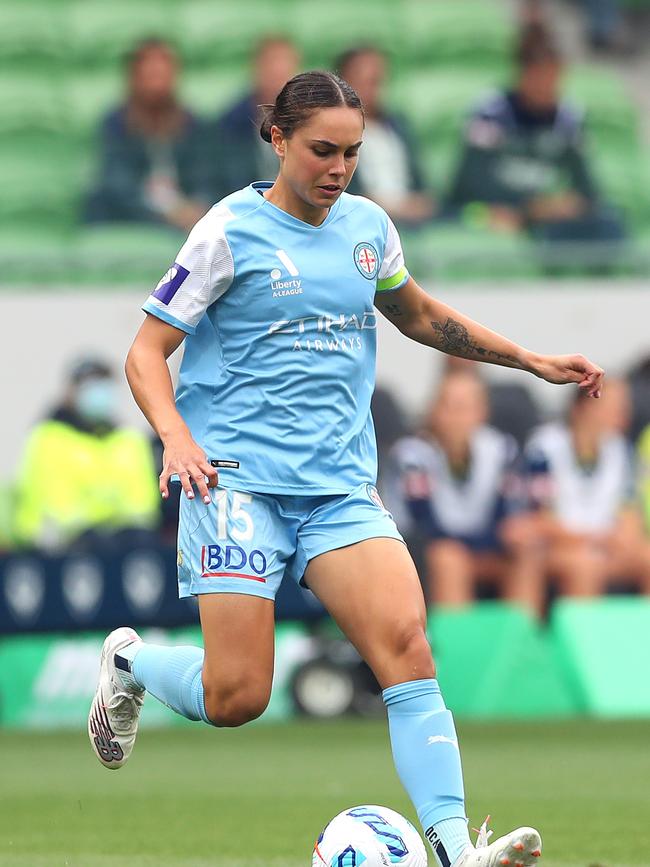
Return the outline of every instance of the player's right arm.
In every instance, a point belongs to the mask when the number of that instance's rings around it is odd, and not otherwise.
[[[187,333],[148,313],[136,336],[126,359],[125,370],[128,382],[137,404],[162,441],[164,449],[163,468],[160,477],[160,491],[163,499],[169,496],[168,486],[171,475],[177,474],[187,497],[192,499],[194,495],[192,484],[196,485],[204,502],[210,503],[209,487],[215,487],[218,482],[217,472],[208,462],[205,453],[193,439],[185,422],[176,408],[173,386],[167,360],[185,338]]]

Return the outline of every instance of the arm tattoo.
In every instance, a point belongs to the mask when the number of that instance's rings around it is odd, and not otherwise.
[[[486,360],[505,361],[519,366],[518,360],[513,356],[480,346],[471,337],[466,327],[460,322],[448,317],[444,325],[434,320],[430,323],[439,340],[438,348],[442,351],[452,355],[471,359],[478,357]]]
[[[385,311],[389,314],[393,316],[402,316],[402,311],[399,305],[392,303],[385,305]]]

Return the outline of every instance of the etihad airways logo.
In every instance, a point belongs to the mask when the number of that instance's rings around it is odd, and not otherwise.
[[[324,314],[293,319],[278,320],[270,325],[267,334],[271,336],[276,335],[294,335],[294,351],[306,350],[327,351],[348,351],[361,350],[363,346],[362,339],[358,332],[377,329],[376,314],[372,311],[364,311],[363,315],[351,314]]]
[[[293,279],[282,279],[283,273],[281,269],[277,268],[273,268],[270,273],[272,294],[272,298],[277,298],[303,294],[302,281],[298,279],[299,271],[287,253],[283,249],[278,249],[275,254]]]

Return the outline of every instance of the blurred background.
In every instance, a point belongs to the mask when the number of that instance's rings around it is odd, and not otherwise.
[[[381,461],[379,488],[417,560],[430,611],[428,627],[448,701],[460,718],[650,717],[650,688],[640,674],[650,662],[650,308],[650,4],[644,0],[331,0],[327,4],[295,0],[139,0],[6,0],[0,13],[0,304],[3,407],[0,446],[0,726],[7,728],[82,727],[94,688],[98,649],[106,630],[127,622],[159,641],[200,642],[195,604],[176,599],[175,544],[177,497],[162,506],[156,487],[162,452],[127,392],[121,365],[142,316],[140,306],[172,261],[189,228],[216,200],[255,179],[274,177],[277,166],[255,125],[258,105],[271,102],[288,77],[308,67],[335,68],[358,90],[367,108],[365,141],[351,191],[379,200],[399,227],[409,269],[423,286],[467,314],[539,352],[584,352],[608,370],[603,400],[593,403],[519,373],[454,361],[406,341],[385,322],[379,323],[378,387],[373,406]],[[295,716],[382,715],[376,683],[309,593],[286,585],[278,599],[277,676],[267,721]],[[162,726],[184,724],[159,705],[145,708],[145,723]]]

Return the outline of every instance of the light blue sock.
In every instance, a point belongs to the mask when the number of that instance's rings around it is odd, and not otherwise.
[[[462,771],[457,738],[451,713],[447,710],[436,679],[424,679],[396,685],[384,690],[383,697],[388,712],[389,726],[394,762],[400,778],[414,805],[425,833],[440,867],[450,867],[470,844],[465,813]]]
[[[193,646],[168,647],[149,644],[129,645],[115,657],[121,656],[128,660],[130,672],[135,683],[144,688],[157,699],[187,719],[212,724],[205,710],[204,691],[201,676],[204,656],[204,652],[201,648]],[[131,659],[128,651],[132,648],[135,652]]]

